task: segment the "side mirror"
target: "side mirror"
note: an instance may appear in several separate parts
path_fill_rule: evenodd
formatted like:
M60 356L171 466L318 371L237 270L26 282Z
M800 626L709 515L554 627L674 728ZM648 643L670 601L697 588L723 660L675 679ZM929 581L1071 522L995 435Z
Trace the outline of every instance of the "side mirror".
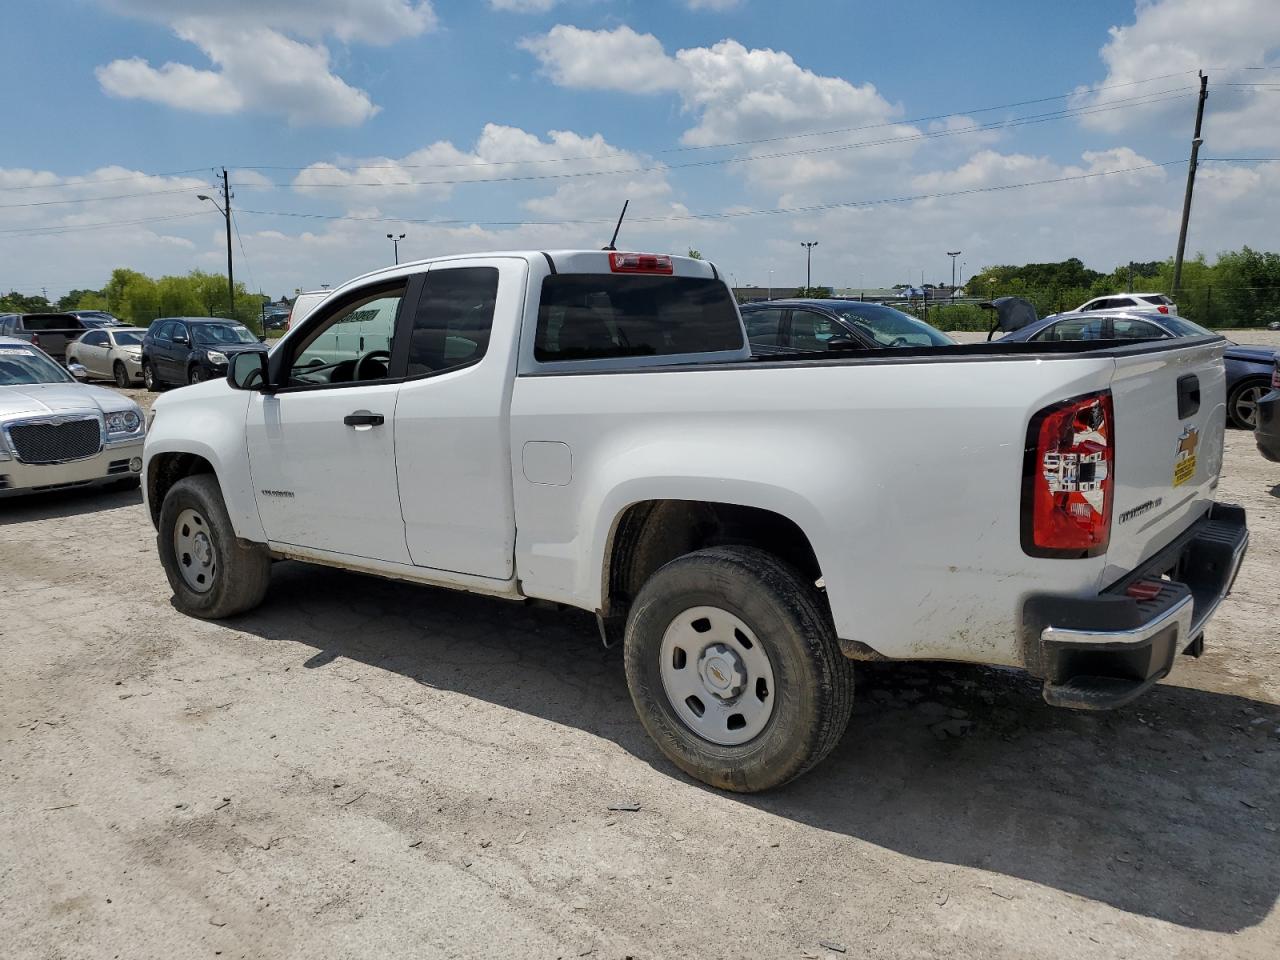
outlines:
M190 339L186 334L180 333L173 336L173 343L181 345L190 345Z
M258 351L246 351L231 355L228 366L227 381L233 389L265 392L269 390L269 363L267 353Z
M827 340L827 349L830 351L859 349L862 345L850 335L844 334L838 334Z
M68 372L78 381L83 382L88 379L89 373L86 367L78 363L70 363L67 367Z

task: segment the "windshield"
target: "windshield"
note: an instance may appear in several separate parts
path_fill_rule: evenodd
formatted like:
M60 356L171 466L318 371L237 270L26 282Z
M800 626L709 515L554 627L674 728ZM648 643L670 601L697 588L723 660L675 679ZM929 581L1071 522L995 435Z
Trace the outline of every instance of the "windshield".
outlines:
M115 330L109 333L117 346L141 346L145 331L141 330Z
M0 345L0 386L65 383L71 381L69 375L64 372L60 366L43 353L32 348Z
M240 344L257 343L257 337L243 325L228 323L203 323L197 324L191 325L195 342L208 345L227 344Z
M954 341L929 325L894 308L872 303L855 303L851 304L830 305L832 310L863 333L871 337L880 345L888 347L953 345Z

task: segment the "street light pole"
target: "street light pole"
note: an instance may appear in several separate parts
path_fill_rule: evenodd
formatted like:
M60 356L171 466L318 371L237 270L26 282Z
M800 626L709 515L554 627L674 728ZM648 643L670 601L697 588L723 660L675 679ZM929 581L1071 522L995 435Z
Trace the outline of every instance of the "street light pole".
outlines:
M774 271L772 268L768 272L768 294L767 299L772 301L772 279Z
M811 254L812 248L820 244L817 240L810 242L801 242L801 245L806 248L807 265L806 266L806 293L809 293L812 286L811 279Z
M232 240L231 199L233 195L229 189L228 172L224 166L220 177L222 181L221 188L223 203L221 207L213 198L206 195L198 195L198 199L210 202L224 215L226 236L228 286L230 313L231 319L235 319L235 293L233 271Z
M398 265L398 243L405 238L406 234L402 233L397 236L388 232L387 238L392 240L394 246L395 264Z
M954 302L956 286L956 259L963 251L946 252L952 261L951 268L951 286L950 295Z

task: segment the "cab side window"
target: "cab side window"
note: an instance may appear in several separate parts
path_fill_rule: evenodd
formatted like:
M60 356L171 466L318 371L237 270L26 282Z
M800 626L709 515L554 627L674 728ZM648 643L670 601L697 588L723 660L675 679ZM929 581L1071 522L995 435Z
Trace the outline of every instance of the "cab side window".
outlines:
M490 338L498 289L499 273L497 267L432 268L426 275L410 335L406 375L411 377L437 373L478 362L486 353Z
M404 283L374 291L337 306L309 330L299 347L295 348L290 365L289 384L299 386L375 381L388 378L395 325L405 290Z
M106 345L107 340L106 333L99 331L95 331L84 335L81 341L85 346L101 347Z

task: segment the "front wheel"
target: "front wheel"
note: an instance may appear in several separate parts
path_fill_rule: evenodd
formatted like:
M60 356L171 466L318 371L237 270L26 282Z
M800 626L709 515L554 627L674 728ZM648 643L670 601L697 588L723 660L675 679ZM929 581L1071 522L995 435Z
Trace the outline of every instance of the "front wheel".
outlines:
M158 377L153 362L147 361L143 365L143 373L144 385L149 392L159 392L163 389L162 384Z
M175 604L182 613L205 619L221 619L250 610L261 603L269 584L271 561L266 551L259 547L246 545L237 539L215 476L211 474L201 474L180 479L166 494L161 508L157 540L159 556L174 594Z
M1265 380L1253 380L1240 383L1232 390L1228 400L1228 413L1231 423L1238 428L1250 430L1255 429L1258 401L1270 390L1269 383Z
M202 368L197 365L193 365L188 372L188 384L196 384L202 382L207 379L205 373Z
M129 387L131 383L131 379L123 362L117 360L113 366L113 375L116 386L120 388L125 388Z
M690 775L717 788L753 793L783 784L812 768L837 745L847 725L853 702L853 665L841 654L831 620L815 587L803 575L767 551L748 547L721 547L702 550L676 559L656 572L639 593L627 624L624 651L627 678L634 705L647 732L669 759Z

